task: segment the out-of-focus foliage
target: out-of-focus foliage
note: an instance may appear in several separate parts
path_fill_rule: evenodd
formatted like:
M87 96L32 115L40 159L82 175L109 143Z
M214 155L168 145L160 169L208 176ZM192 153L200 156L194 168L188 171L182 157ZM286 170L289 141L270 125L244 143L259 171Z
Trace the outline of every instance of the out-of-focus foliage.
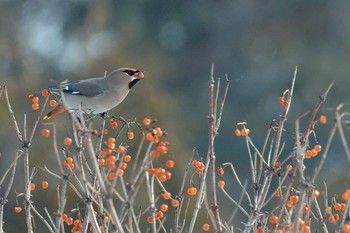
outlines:
M7 85L15 113L22 125L24 113L31 113L30 104L26 95L51 85L56 85L66 79L70 81L98 76L117 67L135 67L143 70L147 78L136 85L126 100L114 110L113 114L141 120L145 116L154 116L160 119L164 129L168 131L173 151L178 160L186 162L192 147L196 146L202 155L206 155L207 143L207 82L210 72L210 64L215 63L215 75L225 79L225 74L232 82L224 112L222 126L217 144L217 158L219 162L232 161L242 166L247 160L246 152L243 141L233 137L235 122L247 120L253 140L260 146L271 120L277 118L282 109L278 102L279 95L289 87L295 65L299 67L295 95L287 127L292 130L286 137L294 133L294 119L312 107L320 95L334 78L336 82L325 105L331 107L349 100L350 48L350 3L346 1L254 1L250 0L232 1L81 1L0 1L0 80ZM1 123L0 138L0 151L3 156L12 156L18 142L7 139L16 137L2 98L0 116ZM346 159L338 142L334 143L338 152L330 156L324 169L331 169L335 166L347 168ZM33 165L42 166L50 160L43 151L37 150L46 143L38 140L32 149ZM343 188L344 179L328 178L329 186L336 192L336 187ZM62 130L69 126L66 115L57 118ZM325 143L328 131L320 129L318 137L319 143ZM36 114L28 114L28 121L33 122ZM285 148L291 150L293 145Z

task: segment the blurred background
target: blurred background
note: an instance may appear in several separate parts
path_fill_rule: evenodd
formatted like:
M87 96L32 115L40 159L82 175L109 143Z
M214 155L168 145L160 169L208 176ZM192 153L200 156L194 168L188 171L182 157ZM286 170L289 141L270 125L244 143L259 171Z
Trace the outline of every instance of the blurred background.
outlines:
M23 124L23 114L27 114L28 124L31 128L38 113L31 110L31 103L27 96L48 86L56 85L65 80L72 81L100 76L119 67L134 67L144 71L146 78L135 86L125 101L110 113L140 120L147 116L158 118L160 127L167 131L173 155L179 165L178 172L172 172L176 185L172 185L173 193L179 187L184 165L189 160L193 146L198 149L200 156L205 156L207 149L208 80L211 64L215 64L215 76L232 80L228 94L221 125L216 141L216 152L218 164L229 161L234 163L242 180L248 179L248 158L244 139L235 137L233 133L237 122L247 120L253 140L260 149L271 121L278 118L283 109L278 101L279 96L290 86L295 66L299 66L293 102L286 126L289 131L283 136L286 143L285 152L287 156L293 147L294 119L312 108L318 97L332 81L337 80L323 107L334 107L340 103L349 101L350 71L350 1L265 1L260 3L252 0L224 1L96 1L78 0L73 1L0 1L0 82L7 85L12 106L21 128ZM348 187L349 163L337 135L318 183L320 191L324 189L322 180L326 181L330 193L338 194ZM1 128L0 133L1 175L14 155L18 143L3 96L0 111ZM32 166L54 166L51 141L38 135L34 140L31 149ZM25 232L24 217L14 218L12 209L16 201L13 194L6 207L5 232ZM316 126L317 140L321 145L325 145L332 125ZM68 115L64 114L54 119L62 134L70 134ZM225 175L226 183L230 193L237 199L240 194L240 190L230 174ZM231 213L234 206L219 193L222 213ZM45 192L34 194L34 203L41 212L44 206L49 207L48 203L37 203ZM320 160L316 158L306 162L310 173ZM19 176L13 190L23 192L22 180ZM235 227L239 228L244 218L237 217ZM203 223L207 217L203 210L202 217L198 222ZM334 118L332 113L328 113L330 124ZM51 195L51 203L55 203L55 196ZM22 171L22 163L17 170Z

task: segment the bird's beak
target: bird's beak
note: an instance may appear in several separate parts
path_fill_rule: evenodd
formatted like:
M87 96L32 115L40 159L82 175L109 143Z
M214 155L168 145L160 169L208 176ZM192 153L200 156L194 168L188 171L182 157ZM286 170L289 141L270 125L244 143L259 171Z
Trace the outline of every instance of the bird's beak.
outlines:
M134 77L136 77L140 79L143 79L144 77L144 73L142 71L138 71L140 72L135 73Z

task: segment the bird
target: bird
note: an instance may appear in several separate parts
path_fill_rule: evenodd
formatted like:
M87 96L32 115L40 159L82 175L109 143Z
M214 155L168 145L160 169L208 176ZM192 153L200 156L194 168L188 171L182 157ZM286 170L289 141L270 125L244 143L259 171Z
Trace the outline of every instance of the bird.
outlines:
M46 114L43 118L46 119L50 119L54 116L66 111L73 112L81 111L86 114L101 114L107 112L121 103L129 93L131 88L140 80L144 79L144 72L137 69L131 68L119 68L102 77L87 79L61 85L57 88L51 88L51 92L60 91L61 98L53 110Z

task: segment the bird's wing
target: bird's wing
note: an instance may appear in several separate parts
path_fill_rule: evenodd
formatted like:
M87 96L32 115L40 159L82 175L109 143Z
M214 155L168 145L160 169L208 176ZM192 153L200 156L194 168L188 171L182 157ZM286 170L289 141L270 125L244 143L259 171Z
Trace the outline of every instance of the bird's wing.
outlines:
M82 80L84 81L80 81L72 83L62 87L63 92L68 93L74 95L79 95L91 97L102 95L105 91L105 88L101 85L96 82L97 81L86 80Z

